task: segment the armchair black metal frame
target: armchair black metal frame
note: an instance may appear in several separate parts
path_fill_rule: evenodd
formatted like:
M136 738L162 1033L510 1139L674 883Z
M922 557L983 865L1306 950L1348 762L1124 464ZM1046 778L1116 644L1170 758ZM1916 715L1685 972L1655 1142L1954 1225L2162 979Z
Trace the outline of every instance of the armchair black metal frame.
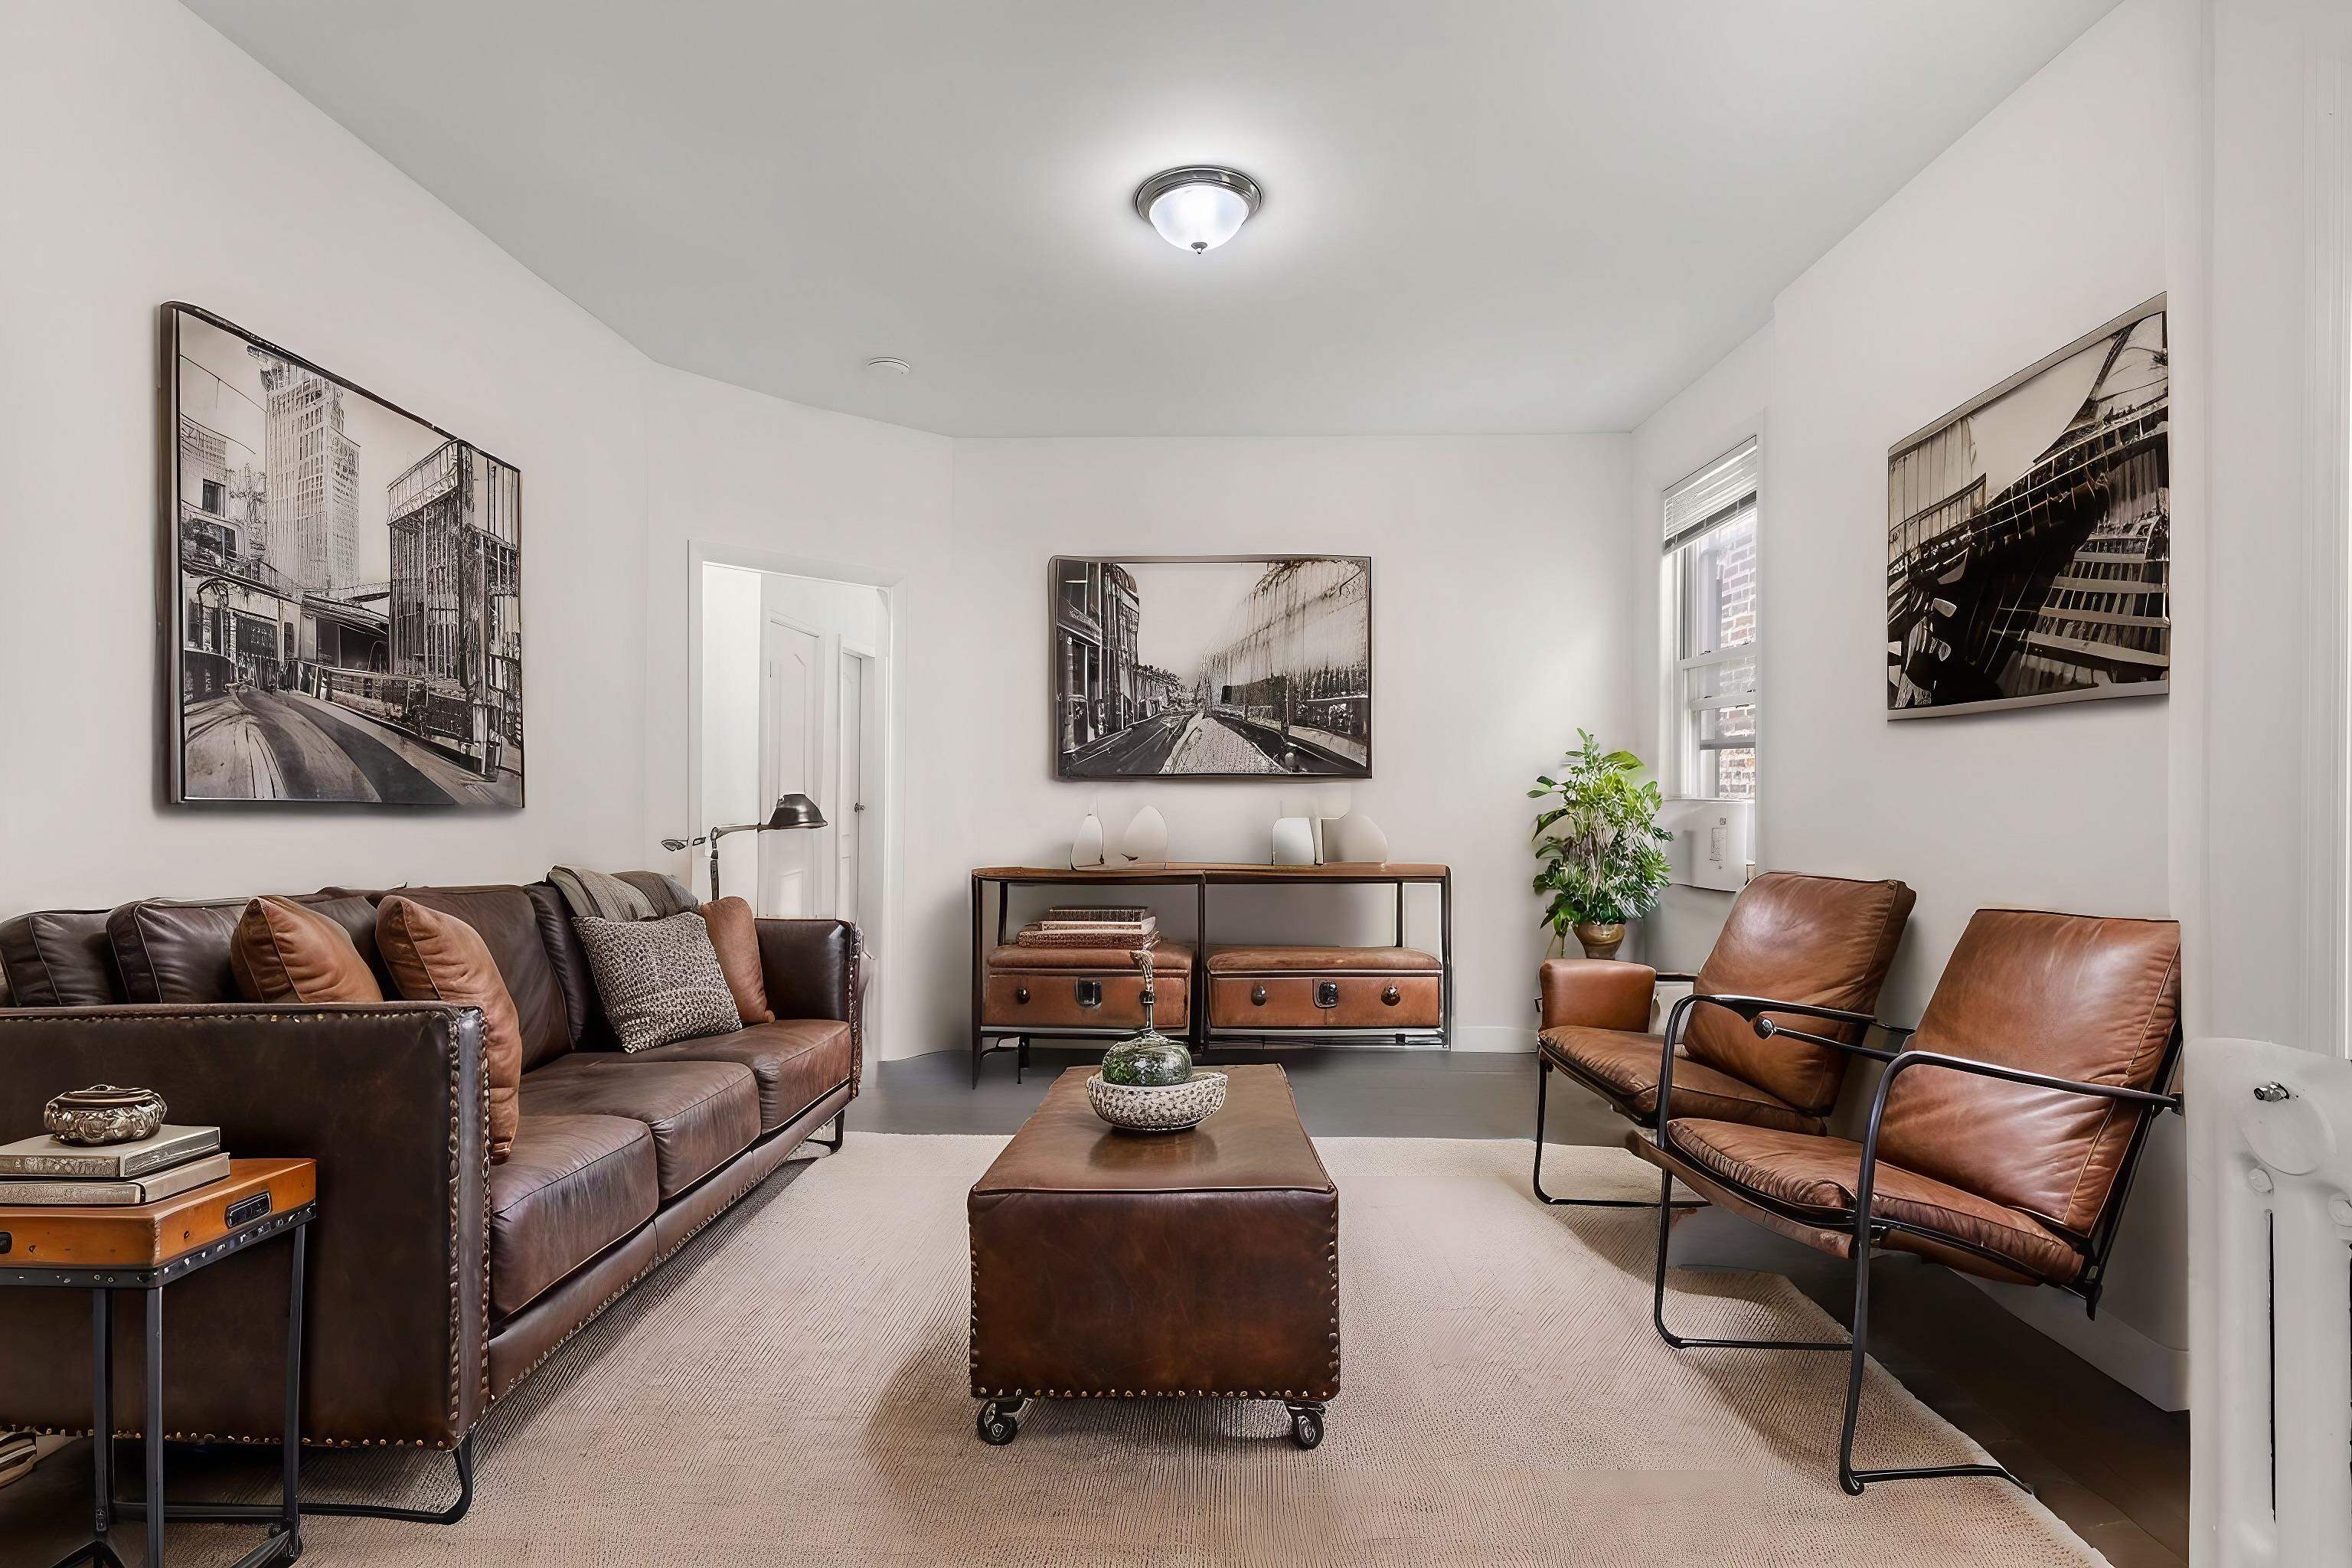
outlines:
M1653 1209L1659 1205L1646 1199L1586 1197L1549 1194L1542 1186L1541 1180L1547 1118L1549 1077L1556 1070L1578 1082L1578 1075L1553 1065L1539 1044L1535 1057L1538 1072L1537 1115L1531 1186L1535 1197L1548 1205L1622 1209ZM1654 979L1671 984L1693 984L1697 977L1691 973L1658 972ZM1704 1200L1675 1200L1673 1206L1682 1208L1705 1207ZM1674 1018L1670 1016L1669 1028L1674 1027Z
M1885 1068L1872 1101L1863 1144L1853 1210L1824 1221L1820 1215L1788 1214L1786 1217L1820 1228L1851 1226L1855 1277L1852 1335L1846 1342L1684 1337L1668 1329L1664 1315L1671 1212L1660 1206L1654 1287L1654 1322L1664 1342L1674 1347L1847 1352L1849 1365L1840 1445L1839 1480L1847 1494L1859 1496L1870 1482L1957 1477L1998 1477L2032 1493L2031 1485L1998 1463L1856 1469L1853 1458L1862 1382L1867 1356L1870 1262L1874 1245L1891 1234L1906 1233L1982 1258L2009 1273L2023 1272L2016 1260L1960 1237L1871 1213L1878 1142L1890 1090L1903 1072L1920 1067L1961 1072L2158 1110L2183 1110L2182 1094L2074 1080L1940 1052L1882 1048L1788 1027L1764 1014L1793 1015L1864 1027L1876 1026L1900 1042L1916 1032L1854 1012L1744 996L1695 994L1679 1002L1668 1023L1661 1065L1658 1110L1653 1135L1662 1154L1670 1152L1668 1108L1675 1048L1689 1009L1702 1003L1723 1006L1748 1022L1761 1039L1781 1035L1885 1063ZM2087 1316L2095 1317L2120 1221L2154 1116L2141 1116L2129 1139L2112 1191L2087 1240L2084 1268L2072 1280L2041 1280L2084 1300ZM2160 1086L2173 1082L2184 1034L2175 1024L2152 1081ZM1787 1212L1759 1194L1742 1191L1741 1198L1772 1213ZM1675 1173L1662 1167L1662 1205L1671 1196Z

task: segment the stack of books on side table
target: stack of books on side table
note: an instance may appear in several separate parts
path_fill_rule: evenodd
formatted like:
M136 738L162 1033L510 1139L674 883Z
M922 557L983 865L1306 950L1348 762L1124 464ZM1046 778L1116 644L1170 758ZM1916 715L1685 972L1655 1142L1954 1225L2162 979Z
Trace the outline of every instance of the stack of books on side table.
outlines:
M1150 948L1158 942L1157 917L1151 910L1142 908L1076 906L1050 908L1036 921L1022 928L1015 939L1018 945L1038 947L1107 948Z
M220 1128L165 1125L146 1138L100 1146L77 1145L44 1133L0 1146L0 1205L68 1205L126 1206L158 1202L228 1176L230 1157L222 1150Z

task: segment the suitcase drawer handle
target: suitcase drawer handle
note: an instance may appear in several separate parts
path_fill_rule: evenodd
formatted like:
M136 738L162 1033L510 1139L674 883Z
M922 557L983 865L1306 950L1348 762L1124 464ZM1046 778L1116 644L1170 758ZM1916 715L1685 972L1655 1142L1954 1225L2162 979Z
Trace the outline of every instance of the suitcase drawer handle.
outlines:
M1268 995L1265 986L1261 984L1254 986L1249 998L1254 1005L1263 1006L1267 1003Z
M1401 992L1398 986L1392 984L1385 988L1381 994L1382 1004L1391 1006L1398 1005L1401 1001Z
M1028 988L1024 985L1017 987L1014 995L1015 1005L1025 1005L1031 1001L1031 994Z
M1087 979L1075 982L1076 1003L1082 1008L1094 1008L1101 1005L1103 998L1102 984L1099 980Z
M1335 980L1323 980L1317 983L1315 993L1315 1004L1318 1008L1328 1009L1338 1007L1339 1001L1339 983Z

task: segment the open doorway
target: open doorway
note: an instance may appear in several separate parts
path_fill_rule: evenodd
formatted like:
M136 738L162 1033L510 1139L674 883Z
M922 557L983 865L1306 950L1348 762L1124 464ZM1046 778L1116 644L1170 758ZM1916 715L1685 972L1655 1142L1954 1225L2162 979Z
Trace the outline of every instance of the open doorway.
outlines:
M697 680L698 816L707 826L761 822L781 795L806 795L825 818L823 828L727 835L720 847L717 873L721 892L749 900L759 916L792 918L836 917L859 923L873 981L887 913L887 719L891 603L887 588L704 559L699 564L700 658ZM869 1029L879 1028L872 1009L880 987L869 984Z

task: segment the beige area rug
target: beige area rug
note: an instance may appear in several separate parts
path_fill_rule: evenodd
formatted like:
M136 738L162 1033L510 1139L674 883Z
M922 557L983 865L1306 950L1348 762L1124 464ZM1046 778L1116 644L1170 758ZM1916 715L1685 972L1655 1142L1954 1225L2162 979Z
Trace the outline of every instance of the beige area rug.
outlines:
M1341 1189L1343 1386L1318 1451L1296 1450L1280 1405L1213 1401L1046 1402L1005 1449L978 1441L966 1382L969 1269L963 1196L1003 1140L853 1134L845 1152L754 1198L582 1335L494 1414L480 1435L480 1495L469 1520L447 1530L342 1520L306 1521L307 1561L386 1568L458 1564L1991 1564L2005 1568L2103 1562L2036 1502L1996 1480L1916 1481L1848 1499L1833 1479L1844 1363L1835 1355L1667 1350L1649 1325L1653 1221L1644 1214L1543 1208L1528 1194L1524 1142L1334 1138L1318 1145ZM1692 1271L1673 1276L1673 1312L1685 1331L1819 1337L1837 1332L1825 1315L1778 1277ZM1861 1426L1864 1463L1946 1462L1982 1458L1969 1441L1874 1368ZM1561 1190L1655 1189L1647 1169L1620 1150L1560 1150ZM398 1481L392 1456L360 1456L319 1482ZM446 1486L446 1468L404 1461L421 1492Z

